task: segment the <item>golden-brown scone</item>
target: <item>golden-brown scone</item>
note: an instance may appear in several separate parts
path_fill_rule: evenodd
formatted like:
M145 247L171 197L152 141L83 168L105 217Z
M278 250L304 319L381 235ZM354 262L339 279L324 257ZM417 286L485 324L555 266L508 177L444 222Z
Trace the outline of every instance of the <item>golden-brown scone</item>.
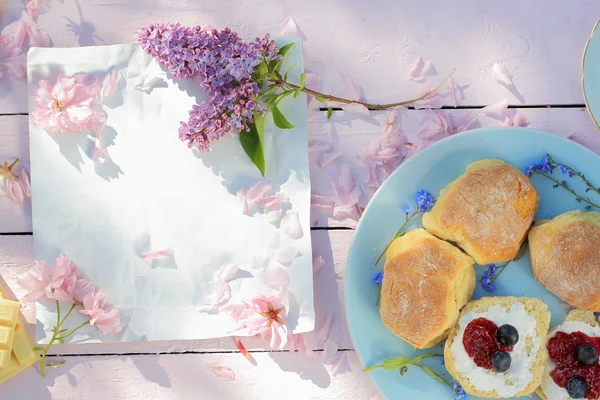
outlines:
M600 325L596 319L593 312L579 309L571 310L562 324L550 330L548 336L548 340L555 335L556 331L562 331L567 333L574 332L581 332L594 337L600 336ZM553 361L547 356L546 363L540 387L535 391L541 400L549 400L569 398L568 394L565 389L557 386L550 374L555 366Z
M487 297L468 303L461 311L458 321L450 333L444 349L445 366L452 377L461 384L467 394L485 398L503 398L524 396L532 394L540 384L547 357L545 346L550 320L550 313L544 303L538 299L509 297ZM510 353L512 362L507 372L500 373L477 366L465 351L462 339L465 329L471 321L478 318L485 318L493 322L499 327L505 324L513 325L519 333L519 340Z
M426 230L443 239L455 242L463 249L480 265L511 260L515 257L529 230L539 205L539 196L528 178L522 173L510 165L499 159L485 159L468 164L465 173L445 187L440 193L439 197L432 209L423 215L423 225Z
M416 229L395 240L387 250L381 293L381 301L380 312L383 323L395 334L413 346L420 349L431 347L446 338L451 327L455 324L461 307L471 299L476 282L473 260L454 246L435 237L423 229Z
M580 309L592 311L600 311L600 212L591 212L571 211L558 216L551 220L545 220L537 222L529 233L529 241L530 257L533 273L537 281L564 301Z

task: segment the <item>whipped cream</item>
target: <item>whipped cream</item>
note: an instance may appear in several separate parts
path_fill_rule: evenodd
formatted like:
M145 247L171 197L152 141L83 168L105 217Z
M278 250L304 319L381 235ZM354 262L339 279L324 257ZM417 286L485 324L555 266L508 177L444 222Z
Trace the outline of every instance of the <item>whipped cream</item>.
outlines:
M571 398L568 394L565 388L558 386L550 375L556 364L548 358L543 375L541 387L548 400L570 400ZM548 336L548 340L555 336L557 332L563 332L567 334L575 332L581 332L590 337L600 337L600 327L593 327L584 322L576 321L568 321L560 325Z
M459 320L459 331L452 344L450 349L457 371L468 378L477 390L490 391L495 390L499 397L511 397L524 389L533 379L530 369L536 358L536 354L540 347L541 340L536 333L537 320L527 312L522 303L518 302L512 305L509 311L499 305L490 307L486 312L480 313L470 312L463 315ZM471 321L481 317L485 318L493 322L498 326L509 324L515 327L519 334L519 340L510 353L512 363L510 369L504 373L499 373L479 367L467 353L463 344L463 339L465 328ZM527 341L533 344L528 355L526 349ZM513 385L507 385L510 381Z

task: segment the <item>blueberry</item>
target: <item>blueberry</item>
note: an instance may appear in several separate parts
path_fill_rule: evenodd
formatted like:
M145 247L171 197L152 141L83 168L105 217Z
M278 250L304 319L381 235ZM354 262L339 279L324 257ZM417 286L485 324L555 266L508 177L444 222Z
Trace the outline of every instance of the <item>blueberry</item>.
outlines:
M497 333L497 338L498 342L504 346L515 346L519 339L519 335L517 330L513 325L506 324L499 327Z
M572 378L567 384L566 389L568 393L571 398L576 399L582 398L586 395L587 387L585 381L579 378Z
M596 349L593 345L587 344L582 344L577 348L576 353L577 360L583 364L588 365L592 365L596 363L598 359L598 353Z
M511 364L511 356L507 352L501 351L497 351L492 357L492 367L495 372L501 373L506 372L510 368Z

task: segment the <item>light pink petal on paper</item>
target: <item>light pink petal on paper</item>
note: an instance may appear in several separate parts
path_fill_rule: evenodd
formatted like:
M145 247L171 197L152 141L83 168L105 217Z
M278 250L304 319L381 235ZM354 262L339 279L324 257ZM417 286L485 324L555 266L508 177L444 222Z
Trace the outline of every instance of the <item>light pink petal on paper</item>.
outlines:
M517 111L513 118L513 126L521 127L525 126L528 122L527 118L524 115Z
M338 346L336 342L331 339L327 339L324 345L324 349L321 355L322 361L329 372L334 376L337 374L338 370L345 360L345 354L342 352L338 352Z
M327 265L326 261L324 260L322 256L314 256L313 259L313 275L315 276L319 274Z
M370 112L368 108L365 106L361 104L355 103L351 103L349 104L342 104L341 107L344 111L357 115L357 116L368 117L370 116Z
M305 35L302 31L298 26L295 20L290 15L281 22L280 27L280 33L282 36L287 35L299 35L304 42L307 39Z
M422 90L420 94L424 95L431 92L431 94L425 98L415 102L411 105L416 109L438 109L444 106L444 102L441 96L436 92L431 91L435 88L425 85Z
M222 269L217 272L216 277L219 280L225 281L229 281L233 280L236 276L239 270L239 265L237 264L229 264L222 267Z
M463 132L469 129L473 124L477 122L477 118L475 114L466 110L465 112L461 113L461 116L454 121L453 125L454 129L454 133L458 133Z
M277 250L274 254L277 261L282 264L285 265L292 263L300 254L297 248L292 245L287 246L287 247Z
M420 55L415 61L412 66L409 72L408 76L410 80L416 80L420 78L421 76L421 72L423 68L424 64L424 60Z
M312 336L310 333L301 333L299 334L288 334L287 343L287 348L291 351L298 351L301 357L307 359L314 359Z
M507 67L503 64L495 63L492 67L492 77L500 84L504 86L512 86L513 84L511 75Z
M119 82L121 78L121 74L118 68L113 67L110 73L106 75L102 82L101 91L101 99L105 99L113 95L116 91L118 87Z
M360 101L362 96L362 92L360 88L356 82L351 77L345 76L344 78L348 87L350 95L348 99L356 101Z
M450 99L455 107L456 107L461 104L462 101L464 97L463 96L462 90L458 84L454 77L450 77L450 78L447 83L448 93Z
M266 210L271 209L277 207L281 208L281 206L286 200L284 193L278 193L271 196L266 196L258 199L257 203L258 207Z
M311 208L317 210L325 215L332 218L335 205L335 200L329 197L312 194L311 197Z
M134 87L137 91L138 90L142 91L148 94L151 93L156 86L161 83L166 82L167 76L166 72L162 70L159 64L153 59L143 72L141 72L138 78Z
M274 322L271 324L270 335L270 340L269 344L271 349L281 350L286 346L288 338L288 330L286 325L279 324L279 323ZM263 338L266 339L265 334L262 334Z
M11 24L4 29L8 30L15 26L15 30L12 36L13 40L13 44L20 49L23 49L25 44L25 40L28 36L28 25L22 17L13 24Z
M321 168L325 168L341 157L343 155L342 152L336 151L335 152L331 152L322 154L319 166Z
M95 144L92 156L92 161L95 163L102 163L106 161L107 157L106 149L104 148L102 136L100 132L99 131L96 135L96 137L92 138Z
M23 192L26 197L31 197L31 189L30 180L26 170L22 168L19 175L19 182L21 186Z
M218 377L219 377L225 380L230 381L235 379L235 375L234 371L230 368L222 365L212 364L208 365L208 367L211 372Z
M303 235L303 229L300 222L298 213L294 211L290 211L282 218L281 223L281 227L288 237L292 239L300 239Z
M496 117L500 117L506 112L508 105L508 99L503 99L503 100L485 107L481 109L481 113L482 113L488 116Z
M272 190L272 187L270 183L264 180L261 180L251 187L243 188L238 191L237 196L242 203L243 213L248 214L258 203L266 194Z
M316 327L315 330L315 337L318 341L319 340L326 342L329 337L329 333L331 325L333 320L333 316L332 314L328 314L323 323L320 327Z
M145 261L163 259L169 258L169 257L173 256L174 252L175 251L171 248L166 248L168 249L163 249L155 251L146 252L141 254L140 258Z
M399 110L392 110L387 112L385 118L381 124L381 133L386 136L393 134L397 132L399 128L397 122L399 114Z
M279 266L268 266L261 275L261 279L264 284L268 287L275 290L284 291L288 287L290 283L290 279L289 275L283 267Z
M450 136L453 132L451 124L446 113L440 111L438 112L434 112L428 109L421 122L421 126L417 134L418 138L430 140L439 139Z
M0 62L0 66L4 65L14 78L21 80L26 77L26 68L20 60L16 58L6 59Z

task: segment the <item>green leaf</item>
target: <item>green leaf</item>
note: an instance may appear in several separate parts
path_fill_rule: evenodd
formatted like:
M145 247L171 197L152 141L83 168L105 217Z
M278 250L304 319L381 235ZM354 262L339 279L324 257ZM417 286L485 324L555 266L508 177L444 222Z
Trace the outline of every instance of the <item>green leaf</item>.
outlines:
M62 365L66 363L66 360L63 360L61 361L49 363L46 363L45 366L48 367L56 367Z
M331 118L333 112L332 107L329 107L327 111L327 120L329 121Z
M316 100L320 102L325 102L330 101L326 98L321 96L316 96Z
M264 92L259 95L258 98L259 99L264 97L267 96L272 93L279 88L276 86L272 86Z
M277 106L275 105L272 110L273 119L276 126L281 129L291 129L295 127L294 125L289 122L287 118L283 115Z
M300 77L300 85L303 89L305 85L305 73L303 72Z
M287 81L288 75L295 66L295 64L292 64L288 69L284 75L283 81Z
M268 70L267 66L265 62L262 62L256 66L255 69L256 74L260 77L264 76L267 72Z
M448 384L441 376L434 372L428 367L424 366L420 366L425 373L430 376L442 383L447 384Z
M398 233L392 238L392 241L396 239L405 235L406 233L406 231L402 231Z
M303 88L301 87L299 87L299 88L295 90L294 97L295 98L297 98L300 93L301 93Z
M280 55L283 57L284 57L287 52L294 46L294 42L290 43L281 47L278 53Z
M264 117L259 114L254 114L255 123L249 124L249 131L244 130L240 132L240 142L245 152L260 172L263 177L265 176L265 163L263 146L262 145L264 133Z
M520 248L513 261L517 261L521 259L524 255L526 253L527 247L527 242L524 242Z

